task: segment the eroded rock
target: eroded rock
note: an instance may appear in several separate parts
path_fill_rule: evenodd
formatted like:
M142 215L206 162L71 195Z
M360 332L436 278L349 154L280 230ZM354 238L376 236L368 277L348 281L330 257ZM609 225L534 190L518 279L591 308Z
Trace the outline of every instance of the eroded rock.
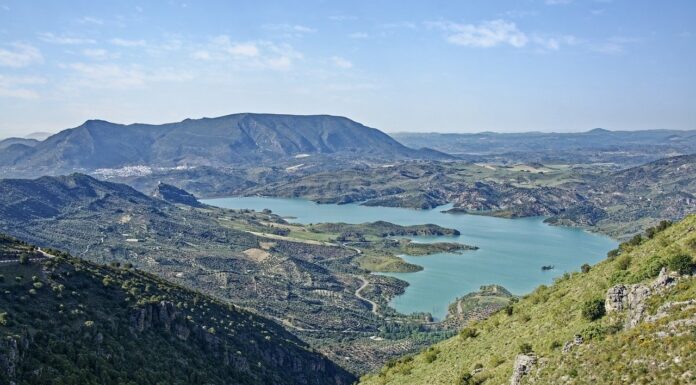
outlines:
M513 373L510 382L511 385L517 385L521 384L522 377L530 373L532 368L537 361L536 355L532 353L528 354L520 354L516 357L513 369Z

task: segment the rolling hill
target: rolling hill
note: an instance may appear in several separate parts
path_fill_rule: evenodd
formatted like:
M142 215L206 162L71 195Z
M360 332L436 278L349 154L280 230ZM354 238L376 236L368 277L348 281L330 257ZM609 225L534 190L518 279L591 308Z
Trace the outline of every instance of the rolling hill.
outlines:
M541 286L518 301L512 300L505 309L482 321L471 323L455 337L425 349L419 354L393 361L376 373L364 377L360 384L434 384L512 384L693 384L695 379L696 355L696 281L694 259L696 252L696 215L692 215L671 226L667 222L648 230L645 235L636 237L610 252L607 259L594 266L584 266L582 271L563 275L551 286Z
M613 131L597 128L586 132L566 133L528 132L524 133L498 133L492 132L470 133L395 133L391 136L407 146L417 145L427 147L476 161L495 162L538 162L548 164L614 163L624 166L636 165L667 157L696 153L696 131L662 130L627 131Z
M404 146L379 130L370 128L346 118L326 115L304 116L242 113L215 118L189 119L180 122L159 125L139 124L123 125L100 120L90 120L75 128L65 130L31 146L23 145L0 150L0 167L5 175L55 175L69 172L142 165L153 167L236 166L263 163L316 155L387 159L448 158L445 154L430 150L415 150Z
M57 251L49 251L52 257L26 263L9 262L0 264L0 349L0 382L7 384L242 384L317 384L347 385L353 381L353 377L273 322L232 305L183 288L128 266L103 266L87 262ZM0 235L0 256L20 253L37 253L35 248L15 239Z

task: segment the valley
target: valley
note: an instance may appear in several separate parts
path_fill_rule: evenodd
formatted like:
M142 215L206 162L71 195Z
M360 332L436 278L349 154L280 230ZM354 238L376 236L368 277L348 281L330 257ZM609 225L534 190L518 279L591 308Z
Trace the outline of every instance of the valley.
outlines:
M6 141L0 155L15 158L0 168L4 176L31 176L35 173L86 172L32 179L0 179L0 231L37 245L68 251L76 257L102 264L127 264L168 281L230 303L280 325L345 370L360 375L376 371L380 366L455 335L459 329L504 309L537 286L551 284L556 277L602 260L608 249L663 220L676 220L696 210L695 155L676 156L635 165L639 158L614 159L617 163L562 163L516 162L514 157L490 159L411 149L376 131L341 117L242 114L201 121L192 120L163 126L141 125L122 126L95 120L46 140L50 147L35 141ZM209 144L220 138L215 132L234 140L235 153ZM96 152L76 158L69 154L88 142ZM312 127L298 134L290 127L305 123ZM249 139L251 127L259 128L256 139ZM99 151L116 151L111 157L100 157ZM47 159L59 159L58 167L48 166ZM135 144L150 141L157 146L145 148ZM368 132L373 140L354 142ZM196 130L204 130L206 136L194 138ZM185 137L192 146L178 146ZM340 139L327 139L340 130Z

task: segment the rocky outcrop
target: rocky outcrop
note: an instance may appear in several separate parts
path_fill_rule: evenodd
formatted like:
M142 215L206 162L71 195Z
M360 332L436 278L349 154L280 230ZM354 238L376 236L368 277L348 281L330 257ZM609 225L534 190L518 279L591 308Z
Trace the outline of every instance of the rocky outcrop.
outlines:
M17 367L21 360L24 352L28 349L29 339L27 336L9 336L0 340L0 368L6 375L10 379L15 378Z
M573 340L565 343L562 350L563 353L567 353L571 351L573 347L581 345L585 342L582 336L578 334L576 334Z
M197 200L195 196L184 190L168 184L159 182L152 194L152 196L170 203L179 204L195 207L202 207L203 205Z
M655 293L659 292L676 284L680 276L673 273L669 273L667 269L663 267L654 282L649 286L642 284L625 285L623 284L616 285L608 289L605 300L605 309L607 313L619 312L627 310L625 327L630 329L634 327L644 320L646 311L646 299Z
M330 383L340 385L348 385L352 380L351 375L340 369L330 361L322 356L310 357L306 356L302 357L297 356L291 351L277 345L266 345L262 346L255 343L250 345L242 352L222 334L218 334L188 321L182 312L170 301L146 304L132 313L130 319L130 328L133 333L146 333L152 331L161 332L170 335L174 338L193 344L201 344L210 355L219 359L222 364L232 367L237 372L253 377L257 376L256 361L250 362L248 357L256 357L266 364L283 372L297 383L315 384Z
M160 328L168 332L172 331L172 323L179 317L179 313L173 303L166 301L162 301L156 304L148 304L131 315L131 325L134 330L141 332L153 328Z
M532 367L536 364L537 360L536 354L531 353L526 354L520 354L516 357L513 369L513 373L510 381L510 385L520 385L523 376L528 375L531 371Z
M619 284L608 289L605 300L605 307L606 313L619 312L624 310L626 306L627 298L627 292L628 290L626 286L622 284Z
M634 327L640 322L644 315L646 309L645 300L651 295L652 291L650 287L641 284L627 285L620 284L608 289L605 301L605 309L607 313L618 312L627 310L627 315L625 327L630 328Z
M667 268L663 267L655 281L653 282L652 287L657 290L662 290L675 285L678 279L678 276L674 274L670 274L667 270Z

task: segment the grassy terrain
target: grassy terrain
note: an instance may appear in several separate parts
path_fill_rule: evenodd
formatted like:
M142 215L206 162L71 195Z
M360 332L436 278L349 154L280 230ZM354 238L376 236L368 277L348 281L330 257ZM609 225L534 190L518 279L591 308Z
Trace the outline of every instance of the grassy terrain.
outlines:
M483 321L471 323L460 335L437 344L417 355L406 357L388 364L380 371L362 378L362 384L501 384L509 382L515 358L522 350L535 352L540 362L522 383L546 384L693 384L696 364L696 331L687 322L694 322L694 309L670 311L667 317L655 322L644 322L632 329L623 329L625 313L615 313L592 321L582 315L585 304L600 301L602 307L608 287L618 284L651 283L661 267L666 266L673 257L686 254L692 262L696 251L696 215L692 215L660 232L625 243L606 260L588 269L561 277L551 286L542 286L516 303ZM670 301L696 299L696 278L687 276L680 279L677 285L649 298L649 314L653 314L659 306ZM586 342L567 353L562 353L561 347L579 333ZM670 330L669 322L676 322L676 330Z

